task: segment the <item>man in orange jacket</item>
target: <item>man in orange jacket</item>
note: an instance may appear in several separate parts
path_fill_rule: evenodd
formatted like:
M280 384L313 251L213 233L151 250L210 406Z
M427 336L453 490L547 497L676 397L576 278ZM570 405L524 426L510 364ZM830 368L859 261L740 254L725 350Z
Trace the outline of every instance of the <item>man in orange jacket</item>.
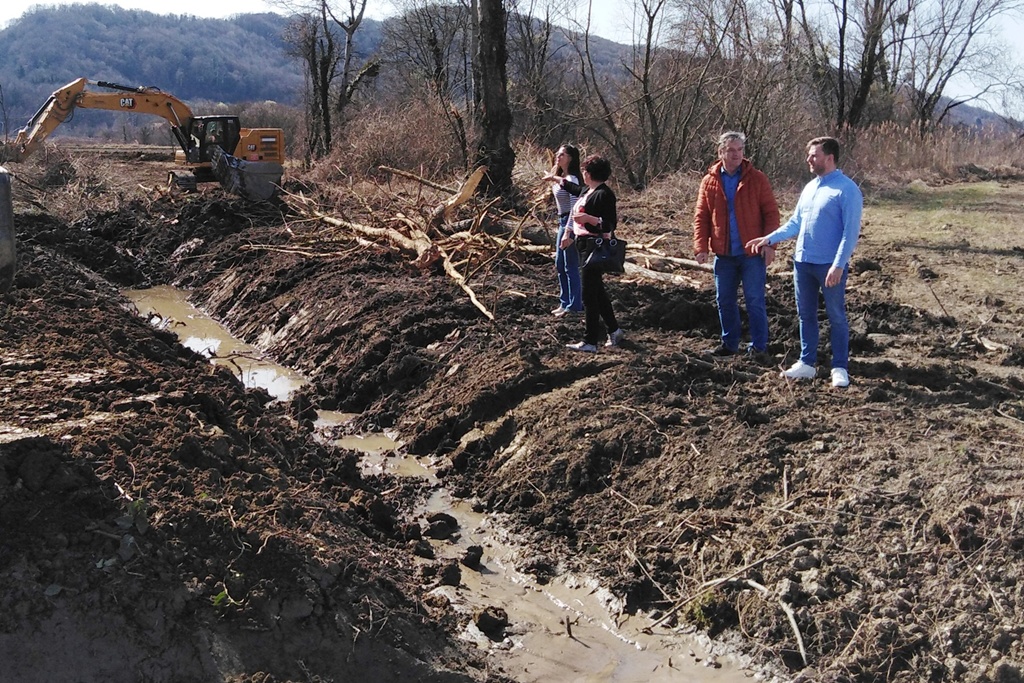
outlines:
M694 250L697 263L705 264L710 253L714 252L714 271L717 303L722 331L720 345L711 352L714 356L730 356L738 353L742 336L737 290L742 283L751 339L747 353L765 354L768 342L768 322L765 296L767 269L774 257L774 250L769 247L757 254L744 248L748 242L773 232L780 225L780 213L770 184L765 174L758 170L744 156L745 134L731 130L721 135L718 142L718 161L711 166L701 182L695 208L694 227Z

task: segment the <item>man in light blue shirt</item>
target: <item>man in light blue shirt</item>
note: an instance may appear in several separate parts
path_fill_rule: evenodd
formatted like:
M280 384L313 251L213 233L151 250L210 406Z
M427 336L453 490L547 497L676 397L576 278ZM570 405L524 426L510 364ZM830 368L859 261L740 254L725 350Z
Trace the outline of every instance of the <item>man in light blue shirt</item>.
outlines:
M846 315L845 294L849 262L859 237L863 207L863 196L858 186L837 167L840 150L839 141L830 137L820 137L809 141L807 148L807 161L810 171L817 176L804 187L792 217L783 225L768 235L750 241L746 246L756 252L793 237L797 238L794 260L794 279L801 343L800 359L781 375L788 379L810 379L815 378L819 329L817 313L819 291L823 297L830 326L830 338L832 350L831 385L838 387L848 387L849 327Z

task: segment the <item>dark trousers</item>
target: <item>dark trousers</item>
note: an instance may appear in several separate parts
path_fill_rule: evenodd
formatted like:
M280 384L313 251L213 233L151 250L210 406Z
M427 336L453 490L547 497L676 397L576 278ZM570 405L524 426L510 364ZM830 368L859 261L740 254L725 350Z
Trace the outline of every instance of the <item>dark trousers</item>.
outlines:
M603 273L598 271L583 269L582 274L582 291L585 314L585 330L584 343L597 345L604 340L601 329L601 319L603 319L609 334L617 330L618 326L603 279Z

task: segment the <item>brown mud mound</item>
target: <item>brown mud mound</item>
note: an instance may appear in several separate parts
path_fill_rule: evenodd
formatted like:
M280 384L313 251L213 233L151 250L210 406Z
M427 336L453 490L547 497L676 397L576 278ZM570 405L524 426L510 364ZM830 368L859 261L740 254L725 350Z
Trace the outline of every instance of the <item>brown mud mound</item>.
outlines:
M161 272L162 252L150 251L153 261L136 258L141 245L121 235L139 236L138 223L159 221L158 217L127 211L75 227L46 216L19 214L19 266L14 289L0 301L0 595L0 659L6 681L228 681L391 680L466 681L486 678L480 665L435 626L452 618L443 605L428 606L418 601L419 583L395 508L377 489L402 490L391 482L368 482L359 477L355 453L319 446L266 392L246 390L233 375L180 345L172 333L151 328L97 271L119 283L135 284Z
M702 353L717 341L713 290L622 280L610 285L627 336L622 348L574 356L563 345L580 337L582 321L549 318L554 286L550 258L525 253L496 262L473 288L497 318L490 322L442 275L417 273L391 251L365 249L320 256L289 247L299 227L269 214L249 220L201 196L90 219L89 238L76 249L85 266L122 283L136 268L146 281L166 277L196 290L194 299L238 334L314 380L300 403L360 412L366 425L397 428L411 453L434 457L452 488L484 509L509 513L523 541L537 550L526 569L542 578L569 568L594 573L626 600L626 611L654 610L657 630L687 624L714 634L737 633L764 662L787 666L795 679L830 681L1021 681L1024 627L1024 413L1020 331L1024 323L1021 293L988 304L988 338L976 333L977 303L967 295L941 317L893 295L912 267L910 249L895 257L865 239L851 276L852 386L835 391L824 378L792 386L777 377L796 351L796 322L785 267L775 270L769 295L774 361L766 367L744 358L713 360ZM377 644L417 630L431 616L402 595L401 560L381 549L398 539L401 513L374 515L379 494L352 472L351 457L311 445L287 418L178 349L170 340L121 315L104 323L105 286L80 274L54 289L42 269L50 251L28 249L17 290L5 313L25 358L13 373L84 367L106 371L63 390L9 404L20 414L67 420L109 412L118 426L92 421L47 443L57 482L95 480L98 529L82 521L58 556L79 551L93 563L112 558L119 569L156 560L190 599L161 624L253 624L255 640L290 618L303 634L308 623L331 645L373 632ZM121 559L127 502L115 482L154 509L147 534L131 534L146 551ZM55 561L40 559L4 568L11 577L34 575L32 586L67 600L64 583L45 574ZM25 318L52 316L52 296L62 319L36 354ZM7 455L5 496L25 494L23 455ZM1020 255L1012 251L984 253L992 268L1021 274ZM298 578L264 584L254 570L266 562ZM261 656L296 651L257 640ZM365 582L373 589L364 601L350 592ZM150 604L152 592L116 604ZM685 235L665 248L685 253ZM32 556L28 539L14 557ZM177 536L200 529L185 545ZM74 336L71 352L57 345Z

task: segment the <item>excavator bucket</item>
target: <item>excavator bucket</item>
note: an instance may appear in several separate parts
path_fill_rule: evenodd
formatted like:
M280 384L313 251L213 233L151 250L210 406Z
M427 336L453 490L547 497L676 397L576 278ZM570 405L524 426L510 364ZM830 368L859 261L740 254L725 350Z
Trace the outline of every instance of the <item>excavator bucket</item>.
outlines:
M212 172L225 190L253 201L265 201L274 197L280 186L284 171L283 165L275 162L246 161L224 152L220 147L212 146L210 155Z
M14 281L16 261L15 238L15 233L13 213L13 204L10 175L6 169L0 166L0 293L6 293L11 287Z

